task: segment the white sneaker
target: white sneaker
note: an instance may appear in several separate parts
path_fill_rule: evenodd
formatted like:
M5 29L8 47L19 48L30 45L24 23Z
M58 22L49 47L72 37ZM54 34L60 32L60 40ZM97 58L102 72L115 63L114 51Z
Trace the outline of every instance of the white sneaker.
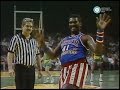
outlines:
M49 77L45 78L45 79L43 83L48 83L49 81Z
M55 82L54 81L53 77L52 76L50 84L51 83Z
M93 82L93 79L90 79L90 82Z
M92 87L94 83L92 82L90 82L90 83Z

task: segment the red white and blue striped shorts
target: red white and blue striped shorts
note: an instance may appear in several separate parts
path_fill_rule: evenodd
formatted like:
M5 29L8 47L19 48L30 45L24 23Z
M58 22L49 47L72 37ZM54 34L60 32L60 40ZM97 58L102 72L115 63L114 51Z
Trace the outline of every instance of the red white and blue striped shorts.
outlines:
M88 70L88 64L86 60L87 59L81 59L67 63L63 65L62 66L60 77L59 86L59 88L63 88L61 87L66 84L71 84L81 88L83 88L85 84L87 74Z

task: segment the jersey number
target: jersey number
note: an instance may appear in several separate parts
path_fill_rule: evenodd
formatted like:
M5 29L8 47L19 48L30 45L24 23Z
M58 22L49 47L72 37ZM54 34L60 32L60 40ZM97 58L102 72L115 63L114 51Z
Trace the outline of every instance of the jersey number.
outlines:
M70 45L65 45L62 50L63 51L64 51L68 50L69 46Z

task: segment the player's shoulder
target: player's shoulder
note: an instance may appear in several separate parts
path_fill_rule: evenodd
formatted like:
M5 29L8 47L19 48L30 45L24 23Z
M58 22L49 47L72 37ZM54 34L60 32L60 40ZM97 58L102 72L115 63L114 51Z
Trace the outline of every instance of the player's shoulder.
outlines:
M83 36L82 34L82 38L88 40L94 38L92 36L88 34L84 34Z
M90 35L85 34L82 34L78 36L83 40L87 40L89 36Z
M82 36L80 37L83 42L86 42L90 40L93 40L92 36L88 34L82 34L84 35L80 35Z
M67 36L63 38L60 42L62 42L66 40L69 40L67 39L71 36Z

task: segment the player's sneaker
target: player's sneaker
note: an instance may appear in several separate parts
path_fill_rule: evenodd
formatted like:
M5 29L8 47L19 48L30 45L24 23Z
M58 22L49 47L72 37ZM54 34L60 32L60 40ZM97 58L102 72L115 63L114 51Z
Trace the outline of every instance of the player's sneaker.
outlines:
M103 81L102 78L99 78L99 81L102 82Z
M93 82L93 79L90 79L90 82Z
M95 84L92 82L90 82L91 86L93 86Z
M48 83L50 78L48 77L46 78L45 79L43 83Z
M51 79L50 83L53 83L54 82L54 78L52 76Z

